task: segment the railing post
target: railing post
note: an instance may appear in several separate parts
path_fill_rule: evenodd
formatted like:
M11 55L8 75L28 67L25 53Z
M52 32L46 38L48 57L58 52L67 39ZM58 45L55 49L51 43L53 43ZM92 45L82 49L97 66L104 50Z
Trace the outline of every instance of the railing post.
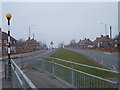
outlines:
M21 70L23 67L23 58L21 56Z
M5 77L6 79L7 70L7 66L5 61Z
M120 67L118 67L118 90L120 90ZM118 65L119 65L119 64L118 63Z
M55 71L54 66L54 59L52 59L53 65L53 76L54 74L54 69Z
M74 63L72 63L72 85L74 88Z
M118 74L118 90L120 90L120 71Z
M118 90L120 90L120 57L119 59L120 53L120 44L118 47ZM119 3L119 8L120 6L120 1ZM120 14L119 15L120 17Z
M11 63L8 63L8 79L11 79Z
M42 67L44 70L44 60L42 60Z

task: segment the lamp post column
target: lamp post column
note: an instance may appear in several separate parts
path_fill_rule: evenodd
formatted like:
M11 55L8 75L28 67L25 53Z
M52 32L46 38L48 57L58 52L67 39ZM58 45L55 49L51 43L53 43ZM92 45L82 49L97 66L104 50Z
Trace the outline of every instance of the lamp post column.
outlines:
M8 21L8 78L10 78L11 74L11 68L10 70L11 66L10 55L10 20L12 16L9 12L7 15L6 13L6 17Z

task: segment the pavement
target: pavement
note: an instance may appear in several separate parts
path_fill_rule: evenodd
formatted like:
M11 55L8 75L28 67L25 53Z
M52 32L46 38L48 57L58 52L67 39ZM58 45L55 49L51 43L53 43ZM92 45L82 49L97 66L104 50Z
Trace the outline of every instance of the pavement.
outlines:
M0 90L2 89L2 72L0 72Z
M3 73L5 73L2 68L1 68L0 69L0 90L2 89L9 88L13 88L12 84L10 80L11 79L5 79L5 74ZM2 63L0 63L0 67L3 67L2 66Z
M55 77L50 74L45 72L41 69L36 66L36 63L40 62L38 61L40 60L44 57L48 57L56 51L54 50L55 51L49 50L45 50L47 51L40 52L33 55L26 56L22 57L22 60L21 58L17 58L13 59L17 65L21 68L22 68L22 70L35 85L37 88L70 88L70 87L59 80L55 78Z
M1 72L0 75L1 73L0 78L0 88L6 89L7 88L13 88L13 86L10 79L5 79L4 72Z
M26 68L28 66L32 64L34 64L34 62L40 62L38 61L44 57L47 57L51 55L56 51L54 50L55 51L51 50L45 50L43 51L30 53L24 54L25 53L21 54L12 56L13 59L17 65L21 68L22 68L23 71L28 77L35 85L38 88L70 88L70 87L59 80L57 79L53 76L48 73L44 72L42 69L38 68L36 69L32 67ZM10 80L4 78L4 69L5 68L0 67L2 68L1 72L2 70L3 74L1 77L2 82L0 83L3 88L12 88L12 84ZM7 60L4 56L4 61L0 61L1 64L2 62L3 66L4 67L4 65L5 61Z
M39 68L31 67L32 68L28 67L30 68L26 68L23 70L24 72L34 84L37 88L70 88L70 87L59 80L50 74L46 72Z
M0 58L0 90L1 90L1 88L13 88L11 81L9 79L5 79L4 72L4 67L5 63L7 60L7 56L3 57ZM33 52L25 53L13 55L11 55L11 58L17 58L26 57L37 54L37 53L44 52L44 50L40 51Z
M89 50L77 49L72 49L70 48L68 49L78 53L82 54L89 57L90 58L100 63L102 63L102 64L107 66L111 69L118 70L118 53L112 53L100 51L93 50Z

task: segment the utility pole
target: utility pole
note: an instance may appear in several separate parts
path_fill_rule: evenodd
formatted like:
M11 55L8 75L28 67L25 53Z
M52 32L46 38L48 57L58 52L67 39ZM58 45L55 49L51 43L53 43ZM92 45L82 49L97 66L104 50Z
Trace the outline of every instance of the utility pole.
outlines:
M110 37L112 40L112 26L110 26Z
M33 41L35 36L33 32Z
M29 28L29 35L28 39L30 39L30 25Z
M8 78L10 78L11 74L11 65L10 52L10 20L12 16L9 12L7 15L6 13L6 17L8 21Z
M107 37L107 28L105 23L105 34Z
M105 26L105 37L107 34L107 28L106 23L101 23L99 24L104 24Z
M28 39L30 39L31 33L31 26L36 26L34 25L29 25L29 35Z

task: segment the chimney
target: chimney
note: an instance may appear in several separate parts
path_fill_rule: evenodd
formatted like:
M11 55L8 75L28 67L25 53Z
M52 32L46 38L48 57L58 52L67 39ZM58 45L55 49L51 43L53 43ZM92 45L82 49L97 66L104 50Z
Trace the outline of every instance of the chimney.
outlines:
M110 37L112 40L112 26L110 26Z
M34 32L33 34L33 41L34 39Z
M109 38L109 35L107 35L105 36Z
M100 36L103 37L103 35Z
M30 40L30 37L27 38Z
M86 38L85 39L86 41Z

